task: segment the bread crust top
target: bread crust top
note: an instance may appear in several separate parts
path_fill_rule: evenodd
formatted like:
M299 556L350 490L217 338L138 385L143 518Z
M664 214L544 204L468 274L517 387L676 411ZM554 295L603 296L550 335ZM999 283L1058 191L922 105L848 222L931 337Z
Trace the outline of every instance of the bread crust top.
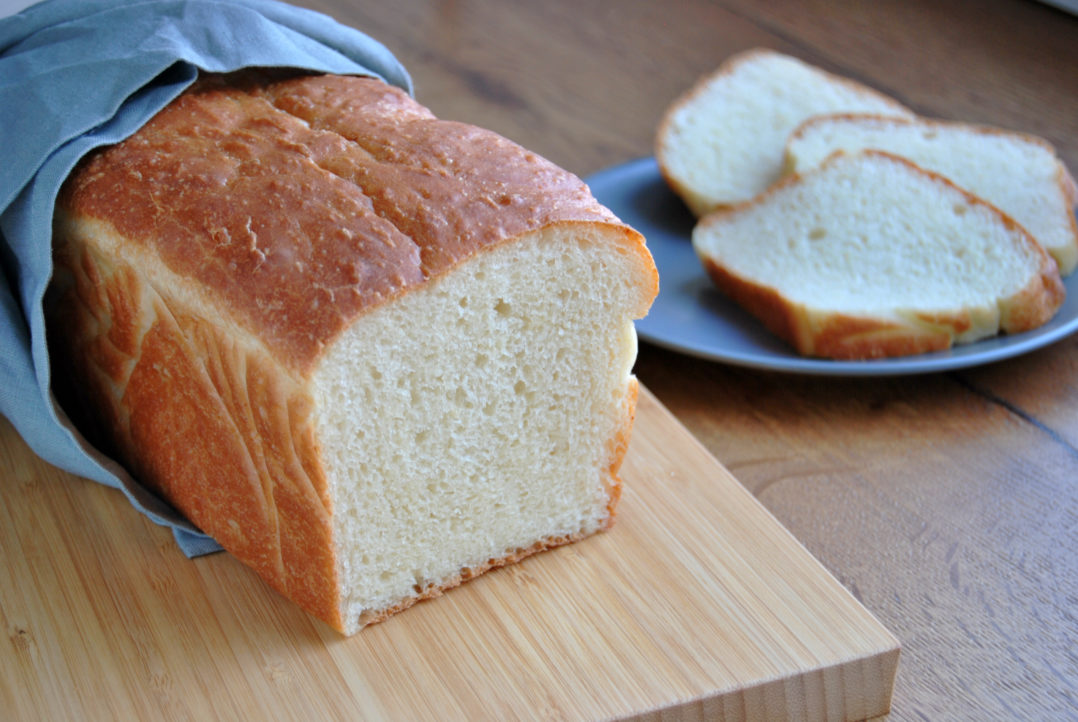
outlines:
M618 224L618 220L595 200L582 180L491 131L437 118L403 91L376 79L341 76L269 76L263 71L242 71L238 74L205 76L129 139L91 155L69 179L57 204L64 218L110 224L123 245L117 252L139 256L143 266L157 264L211 298L213 308L230 310L235 322L261 340L286 367L299 374L309 374L333 339L358 315L447 270L478 251L548 225L565 221ZM647 258L642 236L622 225L625 243Z

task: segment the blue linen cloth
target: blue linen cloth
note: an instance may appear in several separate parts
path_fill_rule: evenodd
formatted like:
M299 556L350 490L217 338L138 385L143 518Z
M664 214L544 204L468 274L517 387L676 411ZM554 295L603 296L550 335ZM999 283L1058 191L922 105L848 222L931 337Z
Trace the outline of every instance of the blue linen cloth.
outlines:
M78 160L92 149L127 138L194 81L199 71L227 72L246 67L291 67L331 73L375 76L413 92L407 71L381 43L322 14L267 0L47 0L0 21L0 410L38 456L66 471L122 490L134 506L155 522L171 528L179 546L190 557L219 550L219 546L151 492L137 483L121 466L88 445L52 398L42 301L52 271L51 238L53 208L59 187Z

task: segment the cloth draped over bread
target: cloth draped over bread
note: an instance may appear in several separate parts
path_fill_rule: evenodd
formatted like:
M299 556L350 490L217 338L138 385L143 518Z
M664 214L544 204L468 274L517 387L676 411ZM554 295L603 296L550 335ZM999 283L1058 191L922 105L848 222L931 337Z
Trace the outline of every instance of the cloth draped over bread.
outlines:
M160 499L138 484L121 466L87 444L52 398L42 302L52 271L51 240L53 209L59 188L76 163L92 149L126 139L192 83L200 72L229 72L248 67L284 67L339 74L373 76L413 92L408 73L387 48L369 36L315 12L265 0L47 0L0 21L0 353L0 410L39 457L68 472L121 490L137 509L155 522L171 528L179 547L191 558L221 548Z

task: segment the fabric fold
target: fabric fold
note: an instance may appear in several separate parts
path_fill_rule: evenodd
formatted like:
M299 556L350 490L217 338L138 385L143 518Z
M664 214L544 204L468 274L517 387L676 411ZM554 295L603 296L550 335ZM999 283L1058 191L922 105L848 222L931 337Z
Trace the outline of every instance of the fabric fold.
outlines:
M33 451L47 462L74 474L122 490L134 506L156 523L170 527L184 553L191 557L220 549L215 542L127 474L122 467L90 446L57 406L50 390L50 374L42 301L52 270L51 237L53 209L59 188L76 163L92 149L124 140L196 80L199 72L229 72L248 67L289 67L321 72L374 76L412 92L410 76L388 49L368 35L342 25L324 15L271 0L47 0L0 21L0 169L0 340L0 412L10 421Z

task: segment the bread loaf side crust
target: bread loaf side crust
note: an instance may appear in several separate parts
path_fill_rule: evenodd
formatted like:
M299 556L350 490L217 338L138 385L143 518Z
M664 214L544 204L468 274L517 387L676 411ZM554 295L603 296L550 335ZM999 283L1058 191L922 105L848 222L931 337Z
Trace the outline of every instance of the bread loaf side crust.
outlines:
M336 589L338 585L332 542L331 505L310 418L314 405L305 388L283 373L261 348L248 346L158 294L129 265L114 265L90 247L68 243L58 246L54 266L61 281L51 287L49 335L58 394L90 440L124 462L133 475L179 508L191 522L208 533L284 595L333 626L340 627Z
M595 224L607 230L602 236L639 262L641 316L657 292L658 277L642 238L597 203L581 180L489 131L436 119L404 93L372 79L318 76L269 79L255 72L236 76L204 78L126 142L92 155L71 175L59 198L55 238L57 279L48 295L49 339L57 374L73 380L67 401L91 410L83 427L103 432L94 440L274 587L341 632L352 632L342 614L330 495L311 418L314 408L310 380L324 352L356 318L427 282L477 254L554 224ZM372 615L365 623L385 617L490 568L577 538L561 537L538 542ZM635 381L623 431L611 444L611 473L620 465L632 420ZM611 520L621 485L614 474L609 481Z

